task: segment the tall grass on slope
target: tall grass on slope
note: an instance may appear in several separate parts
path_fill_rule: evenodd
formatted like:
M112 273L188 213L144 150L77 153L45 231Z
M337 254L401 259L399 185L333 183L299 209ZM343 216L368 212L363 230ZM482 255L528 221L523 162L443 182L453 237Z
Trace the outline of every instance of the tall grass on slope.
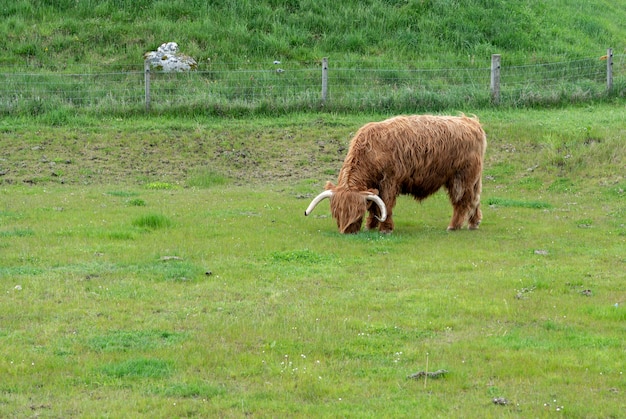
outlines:
M136 63L144 53L167 41L176 41L201 63L209 60L227 62L282 60L313 62L329 55L337 60L392 61L460 62L483 61L495 53L506 54L511 63L524 64L531 55L540 61L555 61L555 59L588 57L591 52L613 47L622 51L626 30L617 23L626 20L626 13L619 3L608 3L601 0L574 3L569 1L537 2L524 3L504 0L432 1L390 1L376 0L365 3L353 0L337 3L329 0L289 2L239 0L219 2L176 0L166 2L155 0L128 1L124 0L86 0L46 2L8 1L0 9L0 34L11 41L2 57L2 63L15 64L25 59L45 67L62 68L73 64L102 61L127 65Z

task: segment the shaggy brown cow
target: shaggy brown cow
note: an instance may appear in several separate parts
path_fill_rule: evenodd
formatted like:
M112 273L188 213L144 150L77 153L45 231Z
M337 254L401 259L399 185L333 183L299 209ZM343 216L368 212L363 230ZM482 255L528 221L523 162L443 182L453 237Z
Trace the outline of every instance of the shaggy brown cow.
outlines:
M482 183L481 179L484 155L486 148L486 135L476 117L416 115L395 117L381 122L369 123L359 129L351 142L349 150L339 174L337 186L328 181L325 190L314 199L304 213L308 216L322 199L329 198L331 211L341 233L356 233L360 230L366 210L370 213L366 223L368 229L379 227L381 233L391 233L394 228L392 214L398 194L409 194L419 201L437 192L442 186L446 188L453 208L453 215L447 230L459 230L467 219L470 229L477 229L481 221L480 198Z

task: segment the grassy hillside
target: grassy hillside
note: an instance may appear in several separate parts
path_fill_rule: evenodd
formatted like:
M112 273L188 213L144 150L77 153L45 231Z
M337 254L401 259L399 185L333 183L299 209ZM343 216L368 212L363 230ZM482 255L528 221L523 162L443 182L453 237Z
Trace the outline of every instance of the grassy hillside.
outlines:
M626 1L593 0L584 2L557 1L483 0L378 0L362 1L300 0L281 1L225 0L208 2L197 0L0 0L0 31L5 47L0 58L0 65L29 63L43 66L80 63L137 64L144 53L167 41L177 41L184 51L201 61L210 59L231 62L279 59L308 62L328 56L335 60L353 59L375 61L379 60L468 62L487 59L493 53L506 54L508 62L551 61L565 57L570 58L595 56L610 47L621 54L626 46Z

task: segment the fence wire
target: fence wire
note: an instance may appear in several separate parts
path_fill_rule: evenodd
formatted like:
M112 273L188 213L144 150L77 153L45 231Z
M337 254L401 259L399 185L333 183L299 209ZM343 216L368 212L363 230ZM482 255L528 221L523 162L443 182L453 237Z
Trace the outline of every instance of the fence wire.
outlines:
M205 63L195 71L183 73L163 73L150 70L149 99L151 110L166 113L170 111L222 113L241 111L304 110L308 109L397 111L426 110L434 111L447 108L479 107L490 104L490 63L463 68L416 68L414 63L361 64L356 62L330 62L327 81L328 95L322 98L322 76L321 63L306 65L295 63ZM50 111L67 110L97 113L115 113L144 112L146 108L146 78L142 64L125 68L81 66L79 72L49 72L27 67L13 67L2 71L3 82L0 86L0 115L36 115ZM501 105L529 105L562 101L577 101L606 96L606 61L590 58L563 62L502 67L500 81ZM626 68L623 54L614 57L613 77L614 93L623 96L626 91Z

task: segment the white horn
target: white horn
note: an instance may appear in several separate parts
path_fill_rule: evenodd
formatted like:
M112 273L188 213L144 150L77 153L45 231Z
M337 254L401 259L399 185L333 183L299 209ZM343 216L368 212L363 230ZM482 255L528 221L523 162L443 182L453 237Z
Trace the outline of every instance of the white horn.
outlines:
M375 202L379 207L381 211L381 216L376 218L379 222L383 222L386 220L387 216L387 212L385 204L382 199L378 196L374 194L369 194L366 196L366 200L369 200Z
M333 195L333 191L329 190L324 191L314 198L305 211L305 216L308 216L313 210L317 205L318 203L324 199L329 198Z

